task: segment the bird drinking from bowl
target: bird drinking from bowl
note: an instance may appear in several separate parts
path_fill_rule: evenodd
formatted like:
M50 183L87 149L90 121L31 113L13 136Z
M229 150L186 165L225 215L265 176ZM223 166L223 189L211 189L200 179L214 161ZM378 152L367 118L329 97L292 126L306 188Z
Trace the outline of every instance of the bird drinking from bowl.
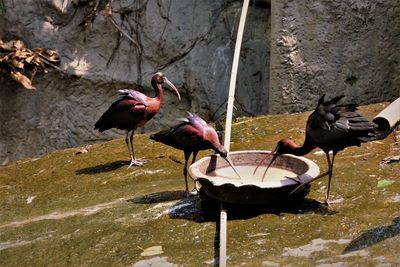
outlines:
M185 162L183 170L185 181L185 195L187 196L190 194L188 189L187 174L188 161L192 153L193 155L192 160L192 164L194 163L197 155L200 150L212 149L225 159L233 170L239 179L241 179L239 172L236 169L233 163L230 159L226 150L220 143L217 133L214 128L197 115L188 112L188 115L184 118L178 119L180 123L168 129L161 131L150 136L150 139L184 151Z
M291 192L294 192L305 185L322 177L328 175L328 185L325 197L325 204L329 205L329 197L330 187L333 170L334 159L337 153L347 147L354 146L360 146L362 143L378 139L376 133L377 125L371 122L357 111L358 104L349 104L341 105L337 104L345 95L338 96L328 101L324 101L324 94L319 100L316 109L308 118L306 126L306 133L305 140L302 146L297 145L291 139L283 139L278 142L273 152L273 156L268 166L266 171L279 156L285 154L290 154L300 156L307 154L317 147L321 148L324 152L327 158L328 166L328 170L314 178L300 185ZM333 153L331 158L329 154L331 150Z

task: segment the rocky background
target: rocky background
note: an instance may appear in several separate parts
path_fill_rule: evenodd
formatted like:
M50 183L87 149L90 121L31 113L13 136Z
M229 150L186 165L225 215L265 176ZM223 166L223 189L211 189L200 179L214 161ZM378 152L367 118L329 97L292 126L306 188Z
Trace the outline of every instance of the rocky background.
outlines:
M123 0L119 1L95 0L0 0L0 37L4 40L21 39L30 47L44 47L56 50L61 56L60 71L54 70L47 74L37 74L33 82L36 91L27 90L4 74L0 75L0 165L22 157L40 155L56 149L114 138L125 134L117 131L108 131L101 134L93 130L94 123L117 97L116 89L138 87L147 94L151 94L150 78L155 71L162 71L181 91L183 99L179 104L176 97L168 91L161 111L142 131L157 130L171 124L186 111L196 112L209 121L223 120L236 35L242 1L228 0L181 1L163 0ZM399 88L400 72L398 50L400 46L400 1L277 1L258 0L251 1L241 53L236 96L236 115L241 116L309 110L314 108L316 99L324 92L330 96L344 93L349 96L346 100L367 103L391 100L400 95Z
M400 59L398 51L400 47L400 1L332 0L334 1L273 1L272 8L272 15L271 60L269 112L273 113L303 111L313 109L318 98L324 93L330 96L343 94L347 96L345 100L363 104L392 100L400 96L400 70L399 63Z
M109 131L101 134L93 129L94 123L117 97L116 89L141 87L141 91L151 95L150 78L155 71L162 71L179 89L184 99L178 104L176 96L168 91L161 112L142 130L156 130L174 123L174 119L185 115L185 111L197 112L208 120L222 120L227 96L237 26L241 10L242 1L204 0L166 1L131 0L111 2L112 16L105 15L107 1L17 0L5 0L1 2L1 22L0 31L2 39L22 39L29 47L44 47L56 50L60 55L62 72L55 71L41 76L37 75L33 81L36 91L28 91L5 75L1 76L0 105L0 163L26 156L39 155L58 148L69 147L104 139L108 139L125 134L117 131ZM270 6L264 1L253 1L249 11L238 78L237 107L236 115L240 116L266 113L268 109Z

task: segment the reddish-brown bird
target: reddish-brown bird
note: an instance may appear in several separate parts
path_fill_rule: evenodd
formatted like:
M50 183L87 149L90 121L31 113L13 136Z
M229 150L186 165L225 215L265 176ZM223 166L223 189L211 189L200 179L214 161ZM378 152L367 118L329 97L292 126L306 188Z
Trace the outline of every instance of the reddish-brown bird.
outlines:
M227 150L220 143L217 133L213 127L207 123L201 118L188 112L188 116L184 118L179 119L180 123L168 129L161 131L150 136L150 139L184 151L185 163L183 171L185 179L185 196L189 195L187 176L187 167L189 158L193 153L192 164L194 163L197 155L200 150L212 149L227 161L232 167L240 179L240 176L229 159Z
M163 102L164 98L163 83L169 85L176 93L180 101L181 98L179 92L175 86L160 72L156 72L151 79L151 84L155 92L155 97L149 97L138 91L129 89L123 89L118 91L122 97L113 103L109 108L100 118L95 124L95 128L102 132L111 128L115 128L127 131L125 141L128 147L131 160L130 164L128 168L134 165L138 166L142 166L144 162L136 159L133 146L133 136L136 129L144 125L158 113Z
M310 181L299 186L293 192L297 190L301 187L324 176L328 175L328 185L325 199L325 203L329 206L329 194L335 156L340 151L351 146L360 146L362 143L374 140L377 138L375 131L377 126L362 115L357 111L358 104L350 104L340 105L336 104L345 96L341 95L329 101L325 101L323 96L319 99L317 107L307 120L306 129L305 140L302 146L299 146L289 139L283 139L278 142L273 152L273 158L267 167L271 166L275 159L282 154L291 154L299 156L303 156L318 147L323 150L326 155L328 166L328 170L314 178ZM332 150L332 157L328 154Z

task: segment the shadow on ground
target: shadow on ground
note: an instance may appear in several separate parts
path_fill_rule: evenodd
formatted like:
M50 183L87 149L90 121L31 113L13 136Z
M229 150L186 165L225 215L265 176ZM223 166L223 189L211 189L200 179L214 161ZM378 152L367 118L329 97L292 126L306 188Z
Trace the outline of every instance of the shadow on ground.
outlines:
M269 206L259 205L241 205L224 203L228 216L228 220L238 220L249 219L264 214L275 214L279 216L283 213L302 214L310 213L311 214L332 215L337 212L330 210L323 204L315 200L309 199L304 199L294 203L287 203L280 205ZM184 198L179 201L169 209L169 216L173 219L184 219L199 222L213 221L214 222L219 221L220 206L220 202L209 198L202 193L200 197L194 196L195 197Z
M88 174L96 174L100 173L113 171L118 169L126 165L130 165L130 161L127 161L119 160L109 163L101 164L96 166L80 169L75 171L75 172L77 175Z
M186 192L182 190L178 190L176 191L166 191L153 193L146 195L133 198L128 200L128 202L131 202L137 204L151 204L156 203L167 202L182 199L184 199L184 192Z
M344 249L343 254L344 254L364 249L375 244L385 240L396 236L400 234L400 216L393 219L393 224L370 229L363 233L355 239L351 241L349 245Z

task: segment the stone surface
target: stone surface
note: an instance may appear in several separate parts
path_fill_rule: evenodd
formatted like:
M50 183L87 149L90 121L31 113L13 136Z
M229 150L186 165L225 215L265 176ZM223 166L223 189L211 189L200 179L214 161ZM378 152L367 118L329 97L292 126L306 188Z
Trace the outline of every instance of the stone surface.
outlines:
M195 196L188 198L183 197L185 185L182 171L184 159L183 152L149 140L149 134L138 135L137 154L150 160L144 167L127 168L129 158L123 139L114 140L86 147L87 153L76 154L82 149L76 148L57 151L36 160L20 160L0 168L0 266L157 266L215 266L218 261L219 213L220 203L203 197ZM328 182L326 177L312 184L310 193L305 201L292 202L286 206L239 206L227 205L228 224L227 239L227 266L399 266L400 237L399 162L382 167L379 161L392 154L391 146L396 140L391 134L386 140L364 144L360 147L351 147L339 153L336 157L331 187L331 199L335 201L329 210L318 201L323 201L327 188L320 188ZM289 115L272 115L240 119L232 128L232 150L271 150L281 137L290 137L300 145L304 139L304 129L309 112ZM370 119L387 104L375 104L360 109ZM322 171L326 170L326 156L311 154L306 156L316 162ZM143 252L154 246L161 246L162 254L153 256L143 256ZM393 184L383 188L376 186L380 179L394 180ZM199 152L198 159L214 152L209 150Z
M271 42L271 53L270 112L275 113L300 111L313 109L318 98L324 93L330 96L342 94L347 94L346 101L355 101L359 103L369 103L392 100L400 96L400 72L399 59L400 37L399 33L400 23L400 1L366 1L360 0L338 1L285 1L273 1L271 20L272 27Z
M227 94L237 27L241 9L241 1L198 1L194 0L176 1L135 0L113 1L112 8L114 22L135 41L133 42L119 32L110 19L104 15L104 1L99 1L100 5L92 24L85 27L79 25L92 8L87 4L97 1L74 1L81 3L77 9L69 0L47 0L41 1L3 0L0 7L1 16L0 35L5 40L16 38L22 39L30 47L47 47L57 50L62 60L61 65L62 73L54 71L44 76L37 75L33 82L38 91L28 92L5 76L1 76L0 105L1 112L0 147L0 164L18 158L43 154L54 149L74 146L84 143L121 136L118 131L109 131L101 134L93 130L93 125L100 116L117 97L115 90L128 87L142 86L145 93L152 94L149 84L153 71L160 70L180 89L184 100L178 104L173 94L167 93L166 101L159 114L145 126L145 130L157 130L173 123L175 118L185 115L185 111L197 112L208 120L222 120ZM239 71L237 115L249 115L265 113L268 108L267 103L269 55L269 21L270 11L268 1L253 1L249 11Z

